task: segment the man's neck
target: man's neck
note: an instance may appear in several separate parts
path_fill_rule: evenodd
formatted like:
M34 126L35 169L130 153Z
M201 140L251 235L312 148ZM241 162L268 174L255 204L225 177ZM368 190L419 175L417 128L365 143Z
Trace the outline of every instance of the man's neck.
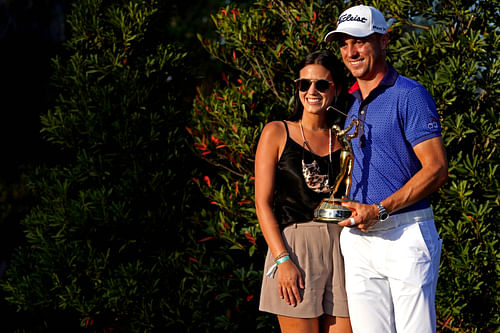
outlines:
M360 89L363 100L366 99L372 90L373 90L377 87L384 77L388 70L388 64L385 62L383 66L380 67L382 68L378 71L376 73L372 78L368 79L364 79L358 78L357 80L359 88Z

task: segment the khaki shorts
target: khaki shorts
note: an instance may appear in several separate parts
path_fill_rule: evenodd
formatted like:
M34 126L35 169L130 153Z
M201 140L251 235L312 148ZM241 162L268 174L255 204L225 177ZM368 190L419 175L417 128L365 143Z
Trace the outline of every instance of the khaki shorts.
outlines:
M339 245L339 237L342 227L332 223L311 222L288 225L283 231L282 235L287 249L292 260L302 273L305 289L300 289L302 301L294 307L286 303L279 295L277 276L279 268L273 278L264 275L275 262L269 250L266 258L261 293L259 310L289 317L304 318L315 318L325 314L333 316L348 317L347 297L345 290L345 281L343 257Z

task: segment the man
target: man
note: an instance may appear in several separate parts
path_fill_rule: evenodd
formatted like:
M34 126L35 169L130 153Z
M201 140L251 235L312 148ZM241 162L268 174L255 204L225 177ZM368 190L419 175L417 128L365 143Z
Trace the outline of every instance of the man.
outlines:
M432 97L422 85L397 73L385 59L388 42L387 25L383 16L377 9L367 6L356 6L343 11L338 20L337 29L327 34L325 40L338 42L344 63L357 80L351 90L355 100L348 116L359 119L359 134L352 142L354 158L354 166L350 196L353 201L345 205L353 211L352 217L338 224L345 227L341 236L341 247L345 262L348 304L354 332L395 332L416 333L435 332L436 319L434 303L442 241L436 231L432 209L426 198L447 181L447 160L442 140L439 119Z

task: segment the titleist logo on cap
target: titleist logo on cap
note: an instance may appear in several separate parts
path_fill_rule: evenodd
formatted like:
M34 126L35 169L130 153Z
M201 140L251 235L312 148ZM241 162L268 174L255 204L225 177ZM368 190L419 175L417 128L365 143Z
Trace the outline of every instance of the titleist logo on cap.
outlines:
M369 19L365 17L361 17L357 15L353 16L352 14L343 14L345 15L341 15L338 20L338 24L340 24L347 21L354 21L364 23Z
M335 34L345 34L359 38L366 37L374 33L384 34L387 33L387 24L383 15L380 11L373 7L369 6L360 5L358 6L352 7L342 12L337 21L337 29L328 33L324 39L327 43L335 39Z

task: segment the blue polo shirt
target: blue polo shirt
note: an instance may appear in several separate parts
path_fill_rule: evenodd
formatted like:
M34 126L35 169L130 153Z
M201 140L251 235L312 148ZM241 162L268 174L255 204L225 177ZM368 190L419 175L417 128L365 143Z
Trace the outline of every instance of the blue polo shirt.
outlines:
M356 99L349 112L349 116L360 119L360 126L358 136L352 140L354 163L350 196L352 200L368 204L380 202L398 190L417 172L421 169L421 164L413 150L414 146L431 138L441 136L441 126L434 102L428 91L418 82L398 74L390 64L389 69L378 86L363 101L360 89L356 83L350 91ZM429 207L429 201L425 199L395 213L400 213ZM346 126L349 125L349 117L346 121Z

